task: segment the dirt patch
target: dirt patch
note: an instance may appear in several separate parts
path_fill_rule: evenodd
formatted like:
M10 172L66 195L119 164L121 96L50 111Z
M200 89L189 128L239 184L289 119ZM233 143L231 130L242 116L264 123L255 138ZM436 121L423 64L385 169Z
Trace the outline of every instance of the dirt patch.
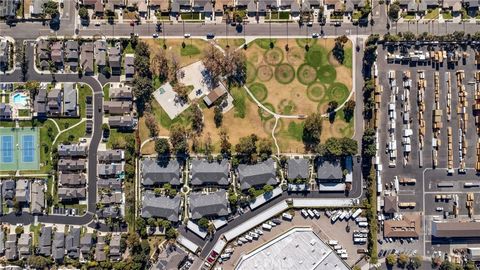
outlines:
M150 155L155 153L155 141L148 141L142 148L141 153L144 155Z
M333 66L334 67L342 66L341 65L341 64L335 57L331 51L328 56L328 60L329 64Z
M181 67L189 65L202 59L204 49L208 47L210 43L200 39L166 39L165 43L167 47L166 49L167 57L170 58L172 54L177 56L180 60ZM163 39L141 39L148 44L151 51L151 56L163 49ZM187 50L190 48L194 48L198 49L199 53L188 55L182 55L182 51L184 49L183 54L188 54ZM186 49L182 48L182 42L185 42Z
M305 50L297 47L292 47L294 48L290 48L286 55L287 55L287 61L293 66L300 66L303 62L304 64Z

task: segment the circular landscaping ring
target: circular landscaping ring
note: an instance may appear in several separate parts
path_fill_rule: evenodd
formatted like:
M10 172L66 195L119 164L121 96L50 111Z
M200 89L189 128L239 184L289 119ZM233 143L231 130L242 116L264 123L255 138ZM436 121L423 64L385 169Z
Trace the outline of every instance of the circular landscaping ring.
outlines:
M273 118L274 116L267 111L259 107L258 110L259 115L262 121L266 121ZM268 103L264 103L262 104L272 112L275 112L274 106L272 104Z
M325 51L320 47L316 45L310 47L310 48L306 54L306 62L312 66L316 67L320 67L323 63L327 63L326 62L327 57Z
M297 70L297 78L299 82L303 84L308 85L312 83L316 80L317 76L317 72L315 68L314 67L307 64L302 64Z
M280 64L283 60L284 57L281 49L277 47L272 48L274 49L270 49L265 52L264 57L265 61L269 64L272 65L276 65Z
M269 81L273 76L273 70L270 66L266 65L261 65L263 66L258 67L257 72L257 76L260 81Z
M275 77L278 82L282 84L287 84L293 81L295 77L295 71L293 67L290 64L284 63L279 65L275 68Z
M330 84L334 82L336 78L336 72L335 68L330 65L325 65L320 67L317 73L317 76L320 82L328 84Z
M279 112L284 115L290 115L294 113L296 111L297 107L295 103L292 100L282 99L278 105Z
M303 63L305 62L305 50L297 47L292 47L294 48L290 48L289 52L287 54L287 61L294 66L299 66Z
M349 90L347 86L341 83L335 82L327 89L327 91L326 95L329 101L333 101L331 100L337 101L339 105L346 101L349 95Z
M273 117L263 122L263 128L264 130L267 134L271 134L272 130L274 127L276 122L274 118ZM280 118L275 129L274 134L277 134L282 130L283 126L283 122Z
M264 101L267 97L268 96L268 92L266 87L264 84L258 83L253 83L253 84L249 86L249 88L252 93L259 102L260 102Z
M248 62L246 64L246 83L251 83L255 80L257 72L254 65L252 63Z
M312 101L316 102L320 102L323 98L325 95L325 86L318 82L311 84L307 89L307 97Z

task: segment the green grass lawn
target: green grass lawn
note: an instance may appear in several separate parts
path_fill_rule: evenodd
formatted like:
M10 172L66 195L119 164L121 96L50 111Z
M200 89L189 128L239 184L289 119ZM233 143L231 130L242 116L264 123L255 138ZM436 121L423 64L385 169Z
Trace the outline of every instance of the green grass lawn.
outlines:
M83 122L76 127L69 130L61 134L58 138L55 144L57 145L64 142L68 142L73 143L78 142L79 138L85 136L86 124L86 122Z
M90 86L86 84L84 84L79 86L78 87L79 104L80 116L82 118L86 117L86 97L88 96L92 96L93 94L93 92Z
M110 134L109 139L107 143L107 148L111 149L116 148L124 149L126 146L126 141L127 143L129 137L134 137L133 133L126 133L118 131L115 129L110 129Z
M230 90L230 93L234 99L233 103L234 107L234 116L238 118L245 118L247 112L246 111L246 103L245 99L247 94L244 89L236 87L235 87Z
M161 125L161 126L169 129L174 123L180 123L183 125L188 125L189 123L188 115L189 109L185 110L184 112L173 119L171 119L168 115L158 103L155 99L151 102L152 106L152 112L157 120Z
M56 121L58 125L60 129L60 130L64 130L80 122L82 120L79 118L51 118Z
M129 42L127 47L123 50L123 55L128 54L134 54L135 52L135 51L132 47L130 42Z
M192 12L188 13L181 13L180 16L182 20L203 20L204 18L203 14L198 12Z
M439 15L439 9L437 8L438 9L428 10L426 16L425 14L424 19L438 19Z
M345 48L344 53L344 60L343 65L346 67L351 69L352 68L353 54L353 49L351 48Z
M38 240L40 235L40 230L41 226L40 224L36 225L32 225L34 224L30 225L30 232L33 233L33 245L35 248L38 244Z
M185 47L180 49L181 56L190 56L197 55L201 53L200 49L194 45L190 44L186 44Z
M275 46L276 40L277 39L262 38L260 39L255 39L254 41L260 48L265 49L270 49L270 42L272 42Z
M104 101L108 101L109 99L109 95L110 83L107 83L103 88L103 97Z
M453 18L453 14L452 16L451 12L446 12L442 13L442 15L443 19L448 20L454 19Z
M324 47L316 45L313 45L309 50L306 55L306 62L312 66L317 67L319 67L328 64L328 53Z
M411 20L415 19L415 16L407 13L402 13L401 16L404 20Z
M21 117L26 117L30 116L30 110L28 109L19 109L18 111L18 115Z

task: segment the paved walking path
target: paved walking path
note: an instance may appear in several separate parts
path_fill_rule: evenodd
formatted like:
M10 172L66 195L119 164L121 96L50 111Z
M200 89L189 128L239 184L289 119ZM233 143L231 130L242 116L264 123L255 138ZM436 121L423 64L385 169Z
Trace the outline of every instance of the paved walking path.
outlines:
M52 143L53 146L56 142L56 141L60 135L69 130L72 129L86 121L86 118L82 118L79 122L68 128L60 131L59 132L56 136ZM56 123L57 129L59 128L56 122L54 121L55 125Z

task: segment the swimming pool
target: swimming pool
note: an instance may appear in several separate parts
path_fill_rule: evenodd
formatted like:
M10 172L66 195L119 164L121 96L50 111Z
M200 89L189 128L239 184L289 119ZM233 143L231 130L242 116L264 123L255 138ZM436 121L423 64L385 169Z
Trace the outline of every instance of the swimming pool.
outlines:
M17 93L13 95L13 101L15 105L17 105L26 106L27 102L27 96L23 94L19 93Z

